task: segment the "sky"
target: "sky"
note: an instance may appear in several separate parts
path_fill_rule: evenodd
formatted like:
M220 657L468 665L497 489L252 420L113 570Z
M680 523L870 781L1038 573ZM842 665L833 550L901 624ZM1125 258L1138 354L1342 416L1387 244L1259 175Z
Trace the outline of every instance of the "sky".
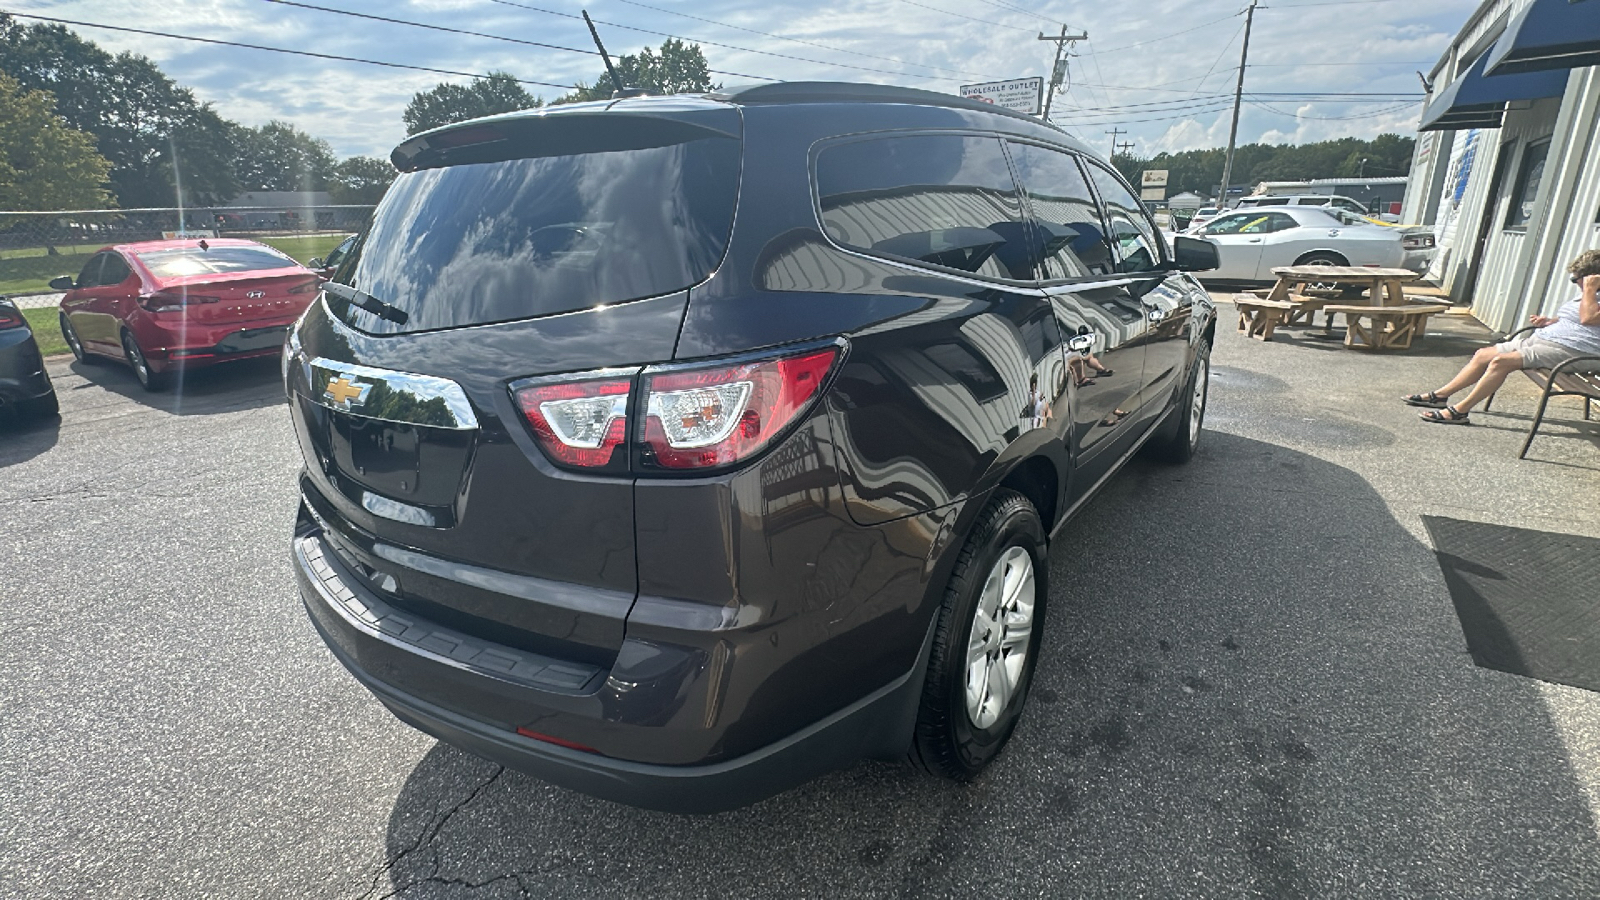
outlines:
M670 34L700 44L717 79L726 86L764 79L875 82L958 94L961 84L1048 74L1055 45L1037 38L1040 31L1056 35L1063 24L1089 38L1073 46L1066 87L1053 101L1052 120L1102 152L1109 152L1114 128L1139 156L1226 145L1247 0L1101 0L1089 2L1010 0L762 0L303 0L308 4L578 49L594 46L578 13L587 8L612 56L657 46ZM1428 73L1479 0L1284 0L1260 5L1253 20L1239 142L1298 143L1341 137L1413 132L1422 103L1417 69ZM361 19L261 0L0 0L6 11L469 73L505 70L522 80L560 85L594 81L604 70L597 56ZM401 115L412 95L444 81L467 82L469 78L73 26L68 26L109 50L142 53L226 117L251 126L281 119L329 142L338 156L387 154L405 135ZM548 100L565 90L527 83L527 90ZM1370 97L1303 96L1334 93L1385 95Z

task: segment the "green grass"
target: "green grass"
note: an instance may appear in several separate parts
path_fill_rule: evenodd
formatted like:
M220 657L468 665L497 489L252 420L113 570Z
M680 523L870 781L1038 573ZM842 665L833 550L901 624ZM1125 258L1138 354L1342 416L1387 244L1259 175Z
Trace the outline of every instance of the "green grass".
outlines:
M25 309L21 310L31 329L42 354L46 356L69 353L70 349L62 336L59 325L59 309L53 305L48 307Z
M76 276L86 261L102 244L56 245L57 255L51 256L44 246L0 251L0 294L29 294L49 291L48 280L60 275ZM311 258L325 256L343 240L344 234L332 235L271 237L254 239L274 247L303 264Z

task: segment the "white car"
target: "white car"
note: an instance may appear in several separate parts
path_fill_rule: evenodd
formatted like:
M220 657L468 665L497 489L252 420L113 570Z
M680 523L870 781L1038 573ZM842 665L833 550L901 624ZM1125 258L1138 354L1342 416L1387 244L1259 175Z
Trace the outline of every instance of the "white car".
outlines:
M1185 233L1193 234L1203 225L1220 214L1222 210L1217 207L1203 207L1198 209L1190 219Z
M1354 216L1341 217L1322 207L1267 207L1230 212L1208 222L1197 233L1219 247L1220 267L1203 275L1207 281L1271 281L1273 267L1320 264L1342 266L1403 267L1424 272L1430 253L1410 252L1404 243L1410 239L1397 229L1376 225Z

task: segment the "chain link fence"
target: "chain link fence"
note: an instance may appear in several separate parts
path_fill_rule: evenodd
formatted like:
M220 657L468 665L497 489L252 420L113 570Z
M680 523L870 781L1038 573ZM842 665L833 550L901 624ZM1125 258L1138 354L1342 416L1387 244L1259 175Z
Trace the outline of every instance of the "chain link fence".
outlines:
M303 263L314 256L326 255L343 237L364 227L374 207L370 205L316 205L287 207L261 206L0 212L0 294L22 295L48 292L48 280L61 274L75 275L90 255L107 245L176 237L240 237L271 245Z

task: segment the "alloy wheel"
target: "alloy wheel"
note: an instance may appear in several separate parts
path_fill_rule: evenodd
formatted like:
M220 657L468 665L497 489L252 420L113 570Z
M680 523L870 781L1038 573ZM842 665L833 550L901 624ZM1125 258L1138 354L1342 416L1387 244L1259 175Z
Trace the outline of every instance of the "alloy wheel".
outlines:
M1209 359L1202 359L1196 375L1191 400L1188 427L1189 432L1188 437L1191 448L1197 443L1201 428L1208 398L1209 368Z
M996 724L1012 701L1023 679L1032 632L1036 594L1033 557L1024 546L1011 546L1001 556L987 576L977 603L969 638L965 692L968 718L976 728L987 729Z
M129 363L141 384L148 386L151 382L153 374L147 361L132 335L124 331L122 338L122 343Z

